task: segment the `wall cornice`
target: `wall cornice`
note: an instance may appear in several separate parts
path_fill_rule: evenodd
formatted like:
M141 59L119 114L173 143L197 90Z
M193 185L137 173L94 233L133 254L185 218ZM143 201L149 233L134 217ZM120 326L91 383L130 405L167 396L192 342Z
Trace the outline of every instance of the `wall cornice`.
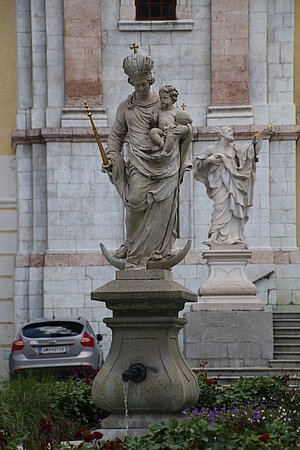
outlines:
M18 129L13 130L11 137L12 146L15 150L17 145L32 144L37 144L51 142L94 142L95 138L92 129L87 127L65 127L63 128L48 128ZM277 141L280 140L297 140L300 135L300 125L277 125L273 127L274 131L271 135L265 137L265 139ZM218 140L218 127L213 126L194 127L193 132L193 142ZM233 126L235 139L240 140L247 140L252 139L255 133L261 130L265 126L249 125L237 125ZM103 141L106 141L111 129L108 127L103 127L98 130L100 136Z

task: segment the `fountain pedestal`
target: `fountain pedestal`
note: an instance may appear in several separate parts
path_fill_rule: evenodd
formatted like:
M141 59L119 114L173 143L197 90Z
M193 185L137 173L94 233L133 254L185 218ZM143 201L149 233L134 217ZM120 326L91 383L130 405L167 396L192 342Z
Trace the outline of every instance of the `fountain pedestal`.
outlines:
M116 280L109 282L92 293L92 299L105 302L108 309L113 310L113 318L108 318L103 321L112 329L112 343L108 357L98 373L93 383L92 394L95 403L103 409L111 412L110 416L103 421L103 428L122 429L135 430L133 434L139 434L136 430L145 430L149 425L157 420L166 419L173 415L180 415L182 410L194 404L198 398L198 388L197 379L187 364L180 350L178 340L178 332L185 325L186 320L178 317L178 312L184 308L185 302L197 302L197 296L189 290L174 282L172 272L158 269L147 269L143 270L116 271ZM131 367L137 376L127 381ZM137 372L142 366L147 370L140 378ZM128 408L128 417L125 417L125 404Z

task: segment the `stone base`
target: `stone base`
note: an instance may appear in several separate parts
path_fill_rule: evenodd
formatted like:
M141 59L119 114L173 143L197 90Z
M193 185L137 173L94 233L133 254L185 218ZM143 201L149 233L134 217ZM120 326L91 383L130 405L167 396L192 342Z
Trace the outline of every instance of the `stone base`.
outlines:
M157 414L149 415L145 414L141 415L129 416L125 418L125 415L118 415L112 414L101 422L101 429L99 429L103 434L103 439L108 439L112 440L118 437L123 440L125 436L131 437L141 437L149 433L149 426L155 422L162 421L168 423L171 417L177 417L181 421L187 420L187 417L183 413L178 414L169 415L161 414Z
M92 299L106 302L107 308L113 310L113 318L103 319L112 331L112 344L107 358L93 382L92 396L96 404L103 409L124 420L126 405L129 412L130 428L145 428L159 416L169 417L194 404L198 397L198 386L196 377L188 366L179 348L178 333L187 321L178 317L178 312L184 308L185 302L194 302L198 299L191 291L172 281L173 272L159 269L121 270L116 272L116 280L109 282L92 293ZM144 377L137 380L128 376L133 367L142 366ZM117 427L115 419L106 418L106 422L113 428Z
M272 313L264 311L195 311L184 314L188 322L184 330L185 356L190 366L194 368L199 368L205 360L208 362L207 367L269 367L269 362L273 357L273 330Z
M254 118L252 109L252 105L229 105L231 106L223 105L213 105L208 107L207 122L207 126L211 126L228 125L228 126L235 125L252 125L254 122Z
M90 121L87 115L85 108L83 103L83 108L73 107L67 107L63 108L62 112L61 121L61 127L90 127L91 125ZM92 116L96 127L107 127L108 123L108 119L106 113L105 108L91 108Z
M208 277L204 284L199 289L199 299L198 304L192 306L192 311L201 310L223 310L227 311L234 310L263 310L264 306L261 300L256 297L256 286L249 280L245 271L247 261L251 256L251 252L247 250L237 249L231 245L224 248L207 250L203 254L203 258L206 259L209 271Z
M230 296L201 296L198 303L191 305L191 310L194 311L250 311L263 310L264 306L261 300L255 296Z

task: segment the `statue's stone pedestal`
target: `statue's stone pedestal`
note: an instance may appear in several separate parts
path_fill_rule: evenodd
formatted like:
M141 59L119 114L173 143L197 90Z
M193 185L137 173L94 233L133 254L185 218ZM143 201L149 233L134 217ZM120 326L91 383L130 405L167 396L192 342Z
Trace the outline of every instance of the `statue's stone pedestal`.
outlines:
M269 362L273 357L273 333L272 312L262 311L203 311L199 310L186 313L185 317L188 323L184 330L185 357L190 366L194 368L198 368L202 365L204 360L208 363L206 368L216 368L269 367Z
M209 272L208 278L204 284L199 289L199 302L191 307L191 311L204 310L210 310L214 311L219 310L223 311L244 310L263 310L263 303L256 295L256 287L248 278L245 271L247 261L251 256L251 251L230 249L227 248L221 249L215 249L209 250L203 253L203 258L207 260Z
M92 293L92 299L105 302L107 307L113 311L113 318L108 318L103 321L112 329L112 342L109 354L93 383L92 395L96 404L103 409L111 412L110 416L103 421L103 429L121 429L128 428L130 436L130 430L145 429L156 420L167 419L171 416L181 414L182 410L196 402L198 397L197 379L188 366L180 350L178 342L178 332L186 323L185 319L178 318L178 311L182 310L186 301L195 302L197 296L187 289L172 281L172 274L169 270L144 270L116 271L116 280L109 282ZM146 367L146 377L141 381L123 381L122 374L136 364ZM126 405L128 409L128 417L125 417Z
M208 362L207 367L223 368L256 367L269 367L269 360L273 358L273 336L272 313L264 311L263 303L256 295L256 286L248 280L245 270L247 262L251 256L251 252L243 249L222 248L218 247L203 253L203 257L207 260L209 271L208 280L199 288L199 298L198 303L191 306L191 312L185 314L188 323L184 331L185 355L189 364L194 368L200 367L204 360Z

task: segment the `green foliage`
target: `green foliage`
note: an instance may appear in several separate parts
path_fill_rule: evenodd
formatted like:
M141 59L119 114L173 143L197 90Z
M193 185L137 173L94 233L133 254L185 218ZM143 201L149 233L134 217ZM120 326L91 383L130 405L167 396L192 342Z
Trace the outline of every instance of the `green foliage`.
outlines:
M300 433L292 431L289 427L276 423L269 426L269 433L265 435L266 442L261 440L259 435L254 431L248 431L233 430L225 423L219 424L213 423L209 423L205 420L197 417L181 423L176 418L172 418L168 424L161 422L157 423L150 427L150 434L139 439L126 439L122 447L131 450L214 450L252 450L269 448L275 450L284 450L296 448L297 442L300 443Z
M292 422L296 426L300 427L300 410L298 406L300 403L300 387L290 387L288 384L289 378L287 375L283 377L278 376L268 377L253 377L251 378L241 377L229 386L223 386L218 383L216 379L208 380L205 375L198 376L199 392L199 398L195 408L209 407L209 409L226 407L228 409L235 408L238 404L239 408L250 405L252 408L265 406L265 414L271 422L275 418ZM208 381L211 381L208 386Z
M53 429L52 437L59 440L72 438L77 429L84 424L96 425L100 417L105 417L105 413L94 405L91 395L91 381L87 378L71 378L63 380L59 380L52 375L37 376L33 373L25 377L19 377L3 383L0 389L0 431L7 433L11 436L16 436L20 439L26 440L30 435L32 440L31 445L35 437L39 437L41 433L41 428L43 421L51 419L51 425Z
M292 388L287 385L288 377L265 377L241 378L228 387L220 385L217 379L209 380L203 370L199 376L199 399L197 405L186 412L186 416L182 421L172 417L169 423L159 422L150 426L149 434L141 438L107 441L101 440L101 433L90 431L92 425L97 423L98 417L104 417L104 413L95 406L91 397L91 382L88 378L82 379L78 378L58 380L51 376L18 378L5 383L0 388L0 450L17 450L17 444L22 443L25 450L41 450L50 448L60 450L71 448L66 444L61 444L62 440L74 438L76 430L85 441L80 449L109 450L125 449L130 450L256 450L267 448L273 450L292 450L300 447L300 387Z
M0 420L1 428L11 434L15 434L21 437L29 431L36 435L39 433L39 427L40 419L47 416L48 407L51 403L54 392L53 387L52 377L46 375L38 380L34 375L30 375L24 379L19 377L8 382L4 382L0 390Z
M51 405L55 411L60 411L64 418L75 420L80 419L83 424L92 423L97 423L100 418L106 417L107 413L106 413L96 406L91 397L91 391L92 383L90 379L83 378L69 379L57 381L54 383L55 395L52 401Z

